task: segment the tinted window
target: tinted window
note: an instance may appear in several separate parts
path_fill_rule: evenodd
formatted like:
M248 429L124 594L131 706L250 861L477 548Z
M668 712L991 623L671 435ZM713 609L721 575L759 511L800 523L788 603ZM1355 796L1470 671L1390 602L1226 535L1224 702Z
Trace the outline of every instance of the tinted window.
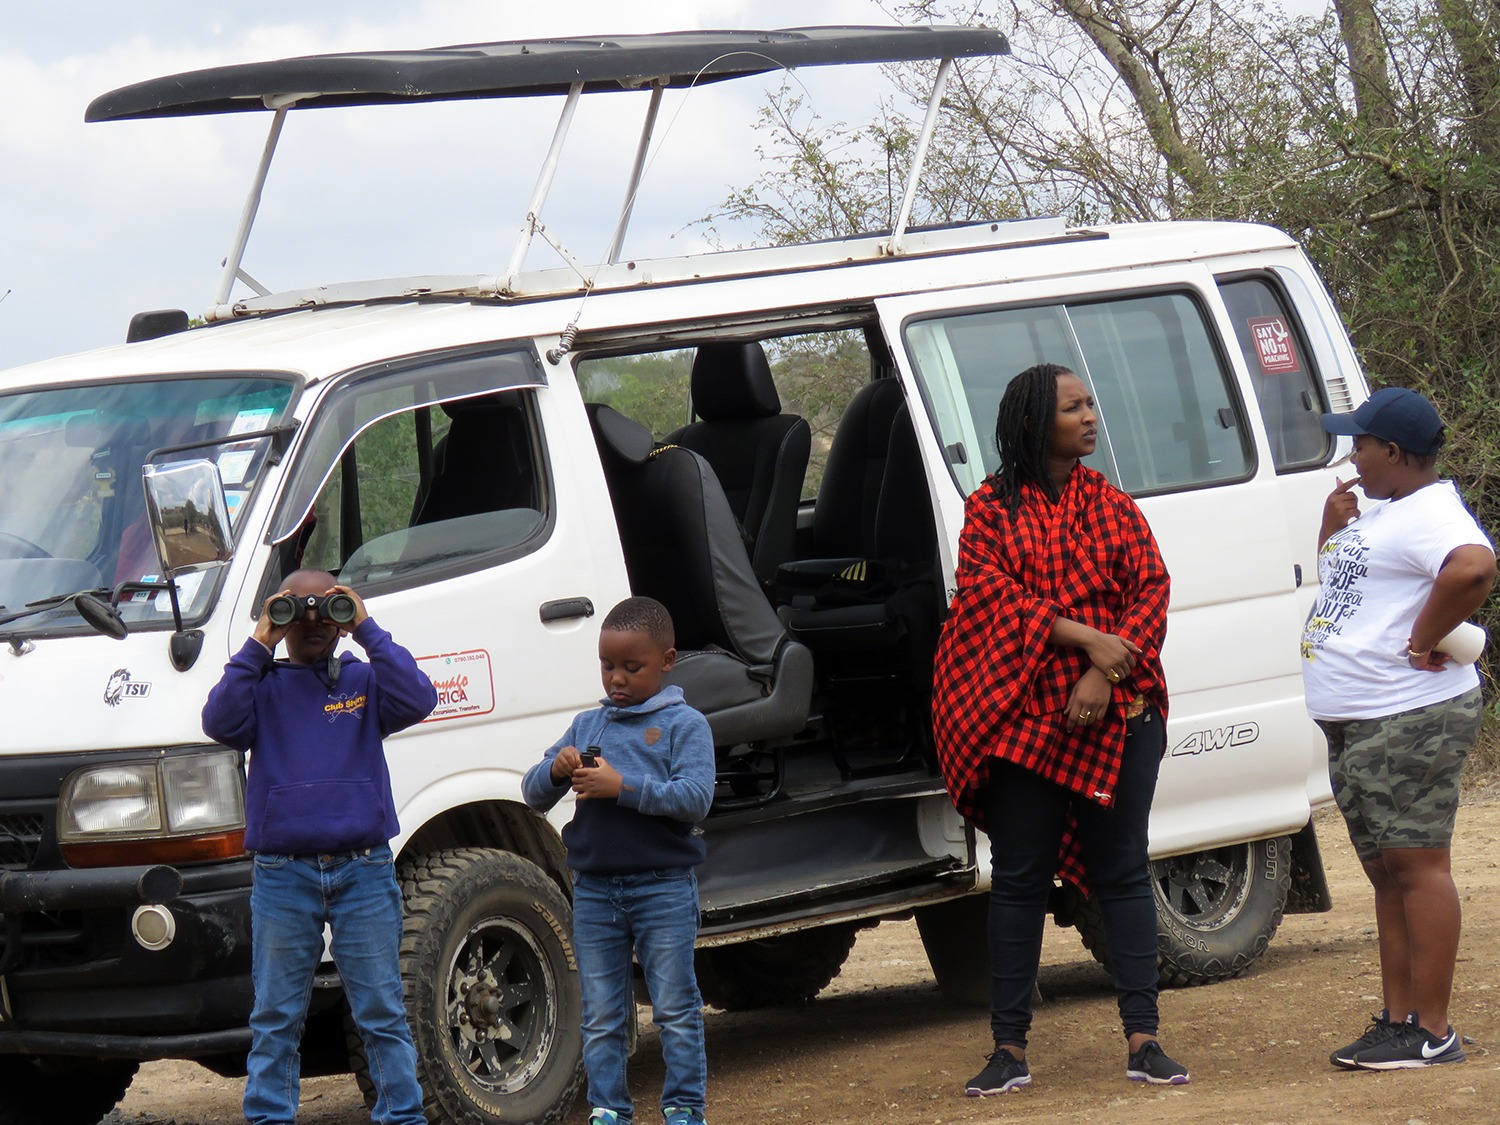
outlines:
M300 530L285 542L282 567L301 565L329 570L351 585L362 588L386 582L406 584L501 561L538 544L547 516L547 490L531 390L512 390L388 413L362 429L344 448L325 479Z
M1297 322L1278 290L1263 278L1250 278L1221 283L1220 289L1231 317L1269 437L1277 470L1323 464L1329 454L1331 439L1320 424L1320 415L1325 408L1318 391L1319 381Z
M1254 469L1251 448L1230 377L1199 304L1186 294L1164 293L1105 300L973 312L916 321L906 327L906 341L961 486L970 491L999 463L992 432L999 398L1013 375L1039 362L1056 362L1075 370L1092 388L1100 418L1099 449L1089 463L1131 494L1172 490L1243 478Z

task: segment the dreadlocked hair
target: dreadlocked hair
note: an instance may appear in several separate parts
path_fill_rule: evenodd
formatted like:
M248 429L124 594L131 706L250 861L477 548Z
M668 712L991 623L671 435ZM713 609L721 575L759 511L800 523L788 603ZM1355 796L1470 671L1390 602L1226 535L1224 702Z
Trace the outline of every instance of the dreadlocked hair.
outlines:
M663 650L670 648L675 644L674 627L669 611L659 602L648 597L636 596L623 600L610 610L600 625L603 630L645 633Z
M990 479L999 498L1012 513L1018 509L1024 484L1030 482L1040 487L1054 503L1060 498L1046 465L1057 407L1057 380L1059 376L1073 374L1070 368L1053 363L1040 363L1021 372L1009 382L1000 400L995 427L995 438L1000 465Z

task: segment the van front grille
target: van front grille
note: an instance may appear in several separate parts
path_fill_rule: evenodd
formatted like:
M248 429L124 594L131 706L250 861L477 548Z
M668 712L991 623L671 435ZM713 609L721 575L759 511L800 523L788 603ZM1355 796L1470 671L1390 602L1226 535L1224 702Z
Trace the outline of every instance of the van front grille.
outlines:
M44 830L44 821L40 815L28 814L0 813L0 869L21 870L29 867L37 854Z

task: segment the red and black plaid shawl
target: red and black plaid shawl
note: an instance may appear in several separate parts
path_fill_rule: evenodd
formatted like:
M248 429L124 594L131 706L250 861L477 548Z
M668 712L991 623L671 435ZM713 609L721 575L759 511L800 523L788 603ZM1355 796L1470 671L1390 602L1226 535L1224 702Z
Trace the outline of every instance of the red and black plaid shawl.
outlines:
M1099 473L1079 465L1054 506L1035 485L1024 486L1020 507L1011 514L988 480L968 499L956 573L957 588L936 654L933 718L937 752L949 794L958 810L981 829L985 828L980 789L987 781L987 759L994 757L1015 763L1104 806L1111 804L1124 746L1126 705L1142 695L1166 717L1167 692L1159 658L1165 633L1170 581L1158 547L1138 506ZM1124 637L1143 649L1134 672L1115 687L1107 717L1069 734L1063 712L1072 689L1091 664L1083 649L1051 646L1046 640L1058 615ZM1070 846L1066 848L1061 873L1078 883L1076 856Z

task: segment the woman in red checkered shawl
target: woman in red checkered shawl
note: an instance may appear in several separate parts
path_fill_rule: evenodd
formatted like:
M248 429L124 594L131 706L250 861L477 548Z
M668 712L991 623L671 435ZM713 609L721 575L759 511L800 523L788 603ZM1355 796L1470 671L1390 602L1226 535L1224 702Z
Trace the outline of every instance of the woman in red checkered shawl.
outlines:
M1151 531L1133 500L1079 461L1096 450L1097 419L1089 389L1076 374L1055 364L1040 364L1016 376L1002 396L995 430L1001 466L968 500L956 574L957 589L937 652L933 724L939 758L952 801L992 842L989 947L993 974L991 1017L996 1051L966 1090L971 1095L1005 1092L1031 1082L1025 1056L1044 922L1055 872L1086 887L1101 909L1128 1050L1127 1077L1156 1084L1185 1084L1189 1075L1157 1043L1157 922L1147 854L1147 825L1165 738L1166 688L1160 662L1169 591L1168 575Z

